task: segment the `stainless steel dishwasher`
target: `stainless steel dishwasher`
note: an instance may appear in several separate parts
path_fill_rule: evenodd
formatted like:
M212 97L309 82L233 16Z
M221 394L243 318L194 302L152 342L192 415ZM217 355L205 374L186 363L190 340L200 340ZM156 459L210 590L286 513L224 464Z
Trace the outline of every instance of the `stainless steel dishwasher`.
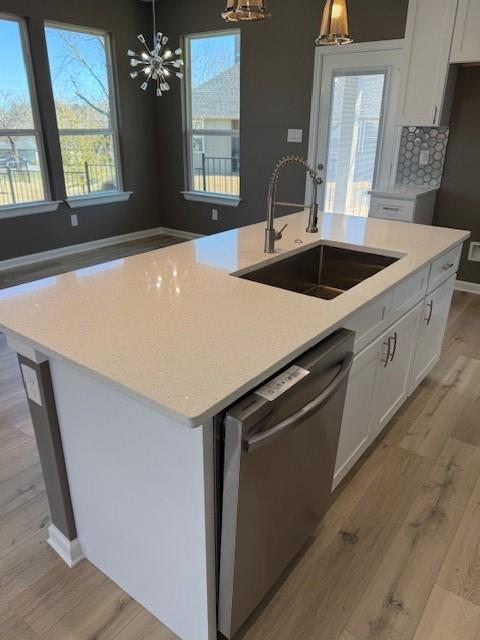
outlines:
M226 413L223 422L223 472L221 496L218 602L218 630L229 639L233 636L259 604L308 540L330 505L331 489L343 411L348 374L352 364L354 333L342 329L306 353L268 383L242 399Z

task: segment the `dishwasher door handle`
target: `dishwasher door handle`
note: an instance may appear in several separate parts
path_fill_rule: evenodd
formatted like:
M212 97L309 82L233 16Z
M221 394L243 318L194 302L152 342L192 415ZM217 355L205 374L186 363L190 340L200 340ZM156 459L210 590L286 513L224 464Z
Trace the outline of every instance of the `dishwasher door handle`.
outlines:
M320 395L292 415L273 426L266 431L247 437L243 439L243 448L248 452L252 451L261 447L265 446L282 435L298 427L306 419L316 412L331 399L343 382L349 373L353 363L354 354L350 351L343 361L337 374Z

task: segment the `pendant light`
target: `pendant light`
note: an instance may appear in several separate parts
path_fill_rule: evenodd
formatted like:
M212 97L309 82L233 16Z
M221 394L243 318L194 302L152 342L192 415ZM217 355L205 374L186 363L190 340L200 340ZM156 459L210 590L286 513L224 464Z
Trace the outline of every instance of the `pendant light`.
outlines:
M152 20L153 26L152 49L142 33L137 36L138 41L142 44L144 50L138 53L131 49L126 52L130 59L130 64L133 69L130 74L132 79L141 78L141 83L140 87L143 91L147 91L151 83L155 88L156 94L159 98L170 89L170 78L175 77L179 79L183 78L182 68L184 64L182 56L182 50L178 47L174 52L167 47L168 37L157 30L155 6L156 0L152 0Z
M259 21L272 16L268 9L266 0L227 0L227 4L225 9L222 13L223 19L228 22L253 21Z
M330 45L341 45L353 42L353 39L350 34L349 26L348 9L347 0L327 0L323 12L321 24L320 35L315 41L315 46Z

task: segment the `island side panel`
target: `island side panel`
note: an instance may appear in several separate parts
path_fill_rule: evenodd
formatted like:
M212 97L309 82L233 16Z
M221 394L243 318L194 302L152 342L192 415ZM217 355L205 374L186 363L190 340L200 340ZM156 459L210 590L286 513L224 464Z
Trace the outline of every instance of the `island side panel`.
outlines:
M85 557L184 640L214 640L216 635L215 540L214 499L213 422L190 430L69 365L55 360L50 363L78 537Z

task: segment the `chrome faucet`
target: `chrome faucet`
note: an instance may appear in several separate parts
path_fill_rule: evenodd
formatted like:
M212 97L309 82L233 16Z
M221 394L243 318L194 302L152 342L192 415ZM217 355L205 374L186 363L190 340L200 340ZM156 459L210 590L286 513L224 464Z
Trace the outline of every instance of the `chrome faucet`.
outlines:
M307 169L309 177L312 179L312 196L310 205L308 225L306 229L307 233L317 233L318 212L317 197L318 186L323 183L319 173L323 168L323 165L318 165L318 169L312 168L302 156L285 156L275 166L269 185L267 226L265 232L265 253L274 253L275 241L281 239L286 225L279 231L275 230L274 225L276 202L276 195L280 172L282 168L290 164L296 163L302 165Z

